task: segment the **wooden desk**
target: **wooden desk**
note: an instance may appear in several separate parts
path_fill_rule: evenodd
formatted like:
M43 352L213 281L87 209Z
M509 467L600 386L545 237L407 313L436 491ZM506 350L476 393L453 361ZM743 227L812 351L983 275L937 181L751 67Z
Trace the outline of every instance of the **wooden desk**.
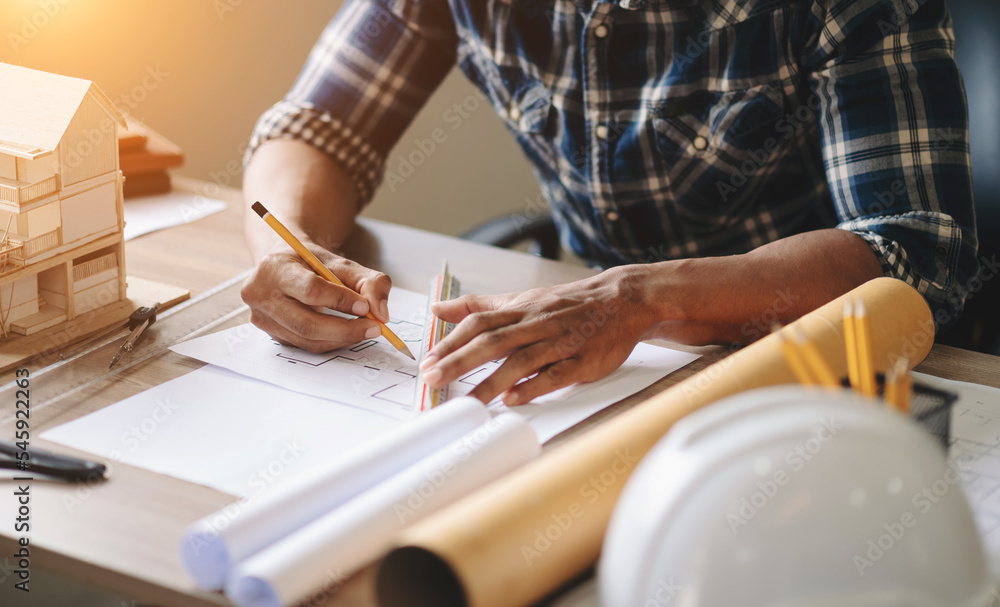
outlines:
M122 464L115 464L112 480L92 488L34 481L31 486L32 516L31 541L32 569L51 571L106 588L140 603L185 606L229 605L223 594L198 592L181 567L177 553L182 532L191 522L235 499L216 490ZM593 273L587 269L375 221L364 221L356 237L344 247L347 253L361 263L387 272L398 286L423 292L445 257L468 292L504 292L580 279ZM174 229L145 236L127 243L128 274L189 288L194 296L251 267L242 239L243 202L239 193L228 189L221 196L231 205L225 212ZM33 445L69 451L66 447L47 444L36 437L44 431L194 369L201 364L169 352L128 370L73 403L58 403L32 416ZM1000 358L937 346L918 370L949 378L1000 386ZM545 449L556 448L562 441L672 385L725 356L725 348L701 348L703 358L640 393L617 404L550 442ZM351 579L321 605L373 606L369 569ZM15 551L12 529L14 503L7 484L0 491L0 561ZM204 185L188 181L181 184L197 193ZM10 423L0 426L0 436L11 436ZM243 313L232 322L245 322L249 314ZM8 403L0 403L0 407L9 415Z

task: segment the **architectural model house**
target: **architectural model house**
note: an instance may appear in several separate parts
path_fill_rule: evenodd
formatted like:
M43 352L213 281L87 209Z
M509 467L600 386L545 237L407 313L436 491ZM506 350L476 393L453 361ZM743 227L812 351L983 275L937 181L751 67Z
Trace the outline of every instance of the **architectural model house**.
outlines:
M126 126L123 115L97 86L90 82L0 63L0 339L29 334L99 311L126 298L123 228L123 177L119 169L118 132Z

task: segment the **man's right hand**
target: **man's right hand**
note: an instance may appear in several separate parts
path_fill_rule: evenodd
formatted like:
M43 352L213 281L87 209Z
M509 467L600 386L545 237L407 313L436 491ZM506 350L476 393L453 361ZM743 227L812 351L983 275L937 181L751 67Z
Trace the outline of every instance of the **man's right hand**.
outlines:
M387 275L364 267L315 245L307 246L348 288L328 282L318 275L292 250L272 253L262 258L256 269L242 287L241 296L251 309L251 322L282 344L295 346L317 354L376 337L381 333L377 322L364 317L370 312L383 323L389 321L387 303L392 281ZM348 319L323 313L325 308L360 318Z

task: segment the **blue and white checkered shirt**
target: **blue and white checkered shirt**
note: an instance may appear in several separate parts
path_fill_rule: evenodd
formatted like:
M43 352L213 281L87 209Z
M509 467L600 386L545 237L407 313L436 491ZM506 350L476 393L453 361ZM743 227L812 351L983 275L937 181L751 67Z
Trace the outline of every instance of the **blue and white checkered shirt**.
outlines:
M954 320L978 266L964 90L954 59L950 16L940 0L596 0L348 0L319 40L292 91L258 121L247 158L265 139L298 138L322 150L346 169L362 202L368 202L381 179L393 179L393 167L385 167L387 155L420 108L456 62L504 120L535 167L566 247L598 266L740 253L793 234L832 226L851 231L865 239L878 256L885 274L905 280L925 295L941 325Z

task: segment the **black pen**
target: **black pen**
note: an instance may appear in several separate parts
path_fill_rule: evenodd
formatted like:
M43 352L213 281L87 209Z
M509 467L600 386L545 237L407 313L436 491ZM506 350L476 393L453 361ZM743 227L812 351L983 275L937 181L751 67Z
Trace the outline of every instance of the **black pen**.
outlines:
M107 467L103 464L66 455L62 455L39 449L31 449L27 451L28 459L19 459L19 454L26 453L21 448L8 441L0 441L0 469L7 469L33 473L50 477L69 482L79 482L95 480L105 480Z

